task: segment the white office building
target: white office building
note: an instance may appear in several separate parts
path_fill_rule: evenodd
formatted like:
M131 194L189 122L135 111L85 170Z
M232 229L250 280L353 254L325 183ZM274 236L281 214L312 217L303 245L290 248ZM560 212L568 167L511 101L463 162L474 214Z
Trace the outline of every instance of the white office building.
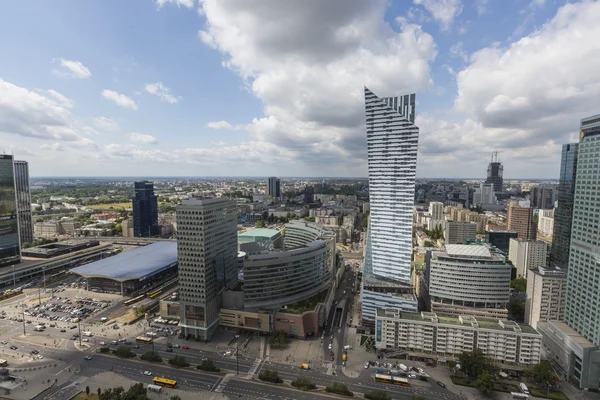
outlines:
M554 209L546 209L544 210L540 209L538 215L538 222L537 227L538 231L545 236L549 237L553 237L554 227Z
M178 236L177 247L178 251L180 311L182 335L208 340L219 326L220 294L223 289L237 282L238 272L237 210L235 201L222 198L198 199L194 198L182 201L176 208Z
M525 309L525 322L533 327L537 329L537 325L539 321L564 321L564 312L567 282L567 276L564 271L544 268L530 270L527 279L527 295Z
M396 294L410 287L412 241L412 226L419 129L415 124L415 94L384 98L380 98L365 87L365 98L370 204L370 219L367 242L364 274L372 274L375 279L380 279L399 284L399 289L387 288L386 293ZM373 298L386 294L382 292L366 293L363 286L363 324L374 325L374 318L364 311L374 309ZM416 308L416 304L411 304L410 309Z
M515 238L511 238L509 242L509 259L516 268L518 277L523 277L529 280L529 271L533 269L546 266L547 250L547 246L544 242L536 240L531 240Z
M506 306L509 300L511 275L511 266L506 263L503 255L499 253L492 253L486 246L472 245L446 245L445 251L433 251L427 256L425 278L431 304L431 311L439 314L459 316L471 316L479 318L504 319L509 315Z
M444 317L432 312L411 313L393 309L379 309L377 313L376 324L375 344L378 349L401 349L409 352L424 353L446 357L458 357L462 352L480 349L487 356L497 362L516 365L533 365L539 363L541 354L542 336L534 330L531 326L506 320L481 320L470 316Z
M439 229L444 229L444 225L445 221L443 212L444 206L442 202L429 202L429 213L431 218L428 223L428 230Z

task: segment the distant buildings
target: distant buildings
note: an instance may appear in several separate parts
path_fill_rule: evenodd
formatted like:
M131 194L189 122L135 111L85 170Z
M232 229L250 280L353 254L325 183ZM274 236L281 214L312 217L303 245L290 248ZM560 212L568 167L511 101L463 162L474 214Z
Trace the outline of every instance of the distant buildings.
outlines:
M533 240L525 240L517 238L510 239L508 258L516 268L517 277L523 277L529 280L529 271L533 269L546 266L547 250L547 244L541 241Z
M18 214L13 159L13 155L0 154L0 251L0 267L6 266L19 263L21 259L18 220Z
M466 240L475 240L477 233L477 223L468 222L446 221L445 226L445 234L444 236L446 244L464 244Z
M365 87L365 98L370 205L370 220L367 238L363 284L363 288L361 292L363 324L373 326L375 321L374 311L380 307L398 306L402 309L416 310L416 298L406 299L406 294L412 290L411 284L412 224L419 129L415 124L415 94L384 98L380 98ZM377 284L376 280L383 280L382 285Z
M571 234L571 229L573 218L573 212L577 166L578 143L571 143L562 146L558 197L558 205L555 212L553 227L552 245L550 257L550 265L559 267L563 269L568 268L570 250Z
M480 349L486 356L497 362L518 365L533 365L539 363L541 354L541 335L534 330L531 326L506 320L487 320L475 318L470 316L444 317L432 312L411 313L393 309L381 309L377 311L375 343L377 349L404 349L408 351L443 356L457 356L464 352Z
M491 184L492 186L493 192L502 192L503 188L503 165L498 161L497 152L493 152L490 163L487 170L487 178L485 182L487 184Z
M497 199L495 195L494 186L492 183L481 183L479 187L475 191L473 198L473 203L480 206L484 208L487 206L493 206L497 204Z
M507 209L507 230L517 232L520 239L525 239L532 240L536 239L537 233L537 228L533 220L533 208L529 207L522 207L515 201L511 201Z
M542 184L541 185L532 187L530 195L531 203L532 207L540 209L553 209L556 198L556 185Z
M446 245L445 251L433 251L427 256L426 267L426 277L431 307L431 311L443 315L463 316L467 315L479 318L504 319L509 315L506 308L509 298L511 275L511 266L506 264L504 256L498 253L492 253L486 246L472 245Z
M536 328L539 321L564 321L564 310L567 282L567 277L564 271L542 268L530 270L527 279L527 296L525 308L525 322Z
M158 219L158 202L157 197L154 193L154 187L152 182L146 181L135 182L135 194L133 198L132 197L133 207L134 237L151 237L159 234Z
M22 161L14 160L14 172L16 192L16 196L18 217L20 238L21 244L33 242L34 238L31 203L31 198L29 182L29 173L27 161Z
M518 238L518 233L513 231L493 231L486 231L486 242L495 247L504 253L504 255L508 255L509 251L510 238Z
M314 203L314 190L313 186L307 186L305 187L304 196L304 203L308 204L313 203Z
M553 237L555 209L548 209L546 210L540 209L538 213L538 221L537 226L538 232L547 237Z
M237 213L235 201L222 198L213 199L196 199L184 200L176 208L178 236L177 242L179 266L179 288L182 335L208 341L218 327L221 291L227 286L237 281L238 275Z
M428 223L428 230L439 229L444 229L445 220L444 215L444 206L442 202L430 202L429 207L429 213L431 218Z
M280 181L281 180L276 177L269 177L268 180L268 194L272 196L275 199L281 199Z

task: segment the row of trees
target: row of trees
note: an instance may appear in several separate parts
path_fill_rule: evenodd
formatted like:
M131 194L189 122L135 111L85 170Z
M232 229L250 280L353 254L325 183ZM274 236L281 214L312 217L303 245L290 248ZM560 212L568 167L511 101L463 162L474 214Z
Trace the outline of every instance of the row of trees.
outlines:
M99 388L97 390L98 396L100 400L150 400L147 394L147 389L145 388L143 383L136 383L127 390L120 386L115 388L111 388L103 391ZM181 400L181 397L177 395L172 395L168 400ZM89 398L90 391L90 387L88 385L86 388L86 394Z

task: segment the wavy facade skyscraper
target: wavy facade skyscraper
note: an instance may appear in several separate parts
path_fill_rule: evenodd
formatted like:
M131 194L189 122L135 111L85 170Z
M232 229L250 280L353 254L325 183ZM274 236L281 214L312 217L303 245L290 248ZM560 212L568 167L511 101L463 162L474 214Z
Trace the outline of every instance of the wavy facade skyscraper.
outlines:
M380 98L365 87L365 99L370 207L370 216L367 247L364 272L370 276L363 281L362 301L363 305L362 316L364 324L374 323L376 308L387 307L416 311L416 302L410 284L412 241L412 224L419 129L415 124L415 94L394 97Z

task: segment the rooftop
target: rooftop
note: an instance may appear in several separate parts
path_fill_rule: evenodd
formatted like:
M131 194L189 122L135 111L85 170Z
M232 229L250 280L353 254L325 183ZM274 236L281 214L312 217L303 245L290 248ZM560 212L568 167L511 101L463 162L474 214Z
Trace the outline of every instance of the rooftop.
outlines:
M282 235L280 231L275 229L259 228L253 228L255 229L250 229L245 232L238 234L238 242L250 242L264 240L274 240L278 238L278 237Z
M107 278L122 281L137 279L142 280L148 278L177 263L177 242L173 241L162 241L121 253L112 257L106 258L71 270L72 272L80 275L86 278Z
M491 254L488 248L484 246L470 245L448 244L445 246L446 252L449 256L461 256L483 258L491 258Z

